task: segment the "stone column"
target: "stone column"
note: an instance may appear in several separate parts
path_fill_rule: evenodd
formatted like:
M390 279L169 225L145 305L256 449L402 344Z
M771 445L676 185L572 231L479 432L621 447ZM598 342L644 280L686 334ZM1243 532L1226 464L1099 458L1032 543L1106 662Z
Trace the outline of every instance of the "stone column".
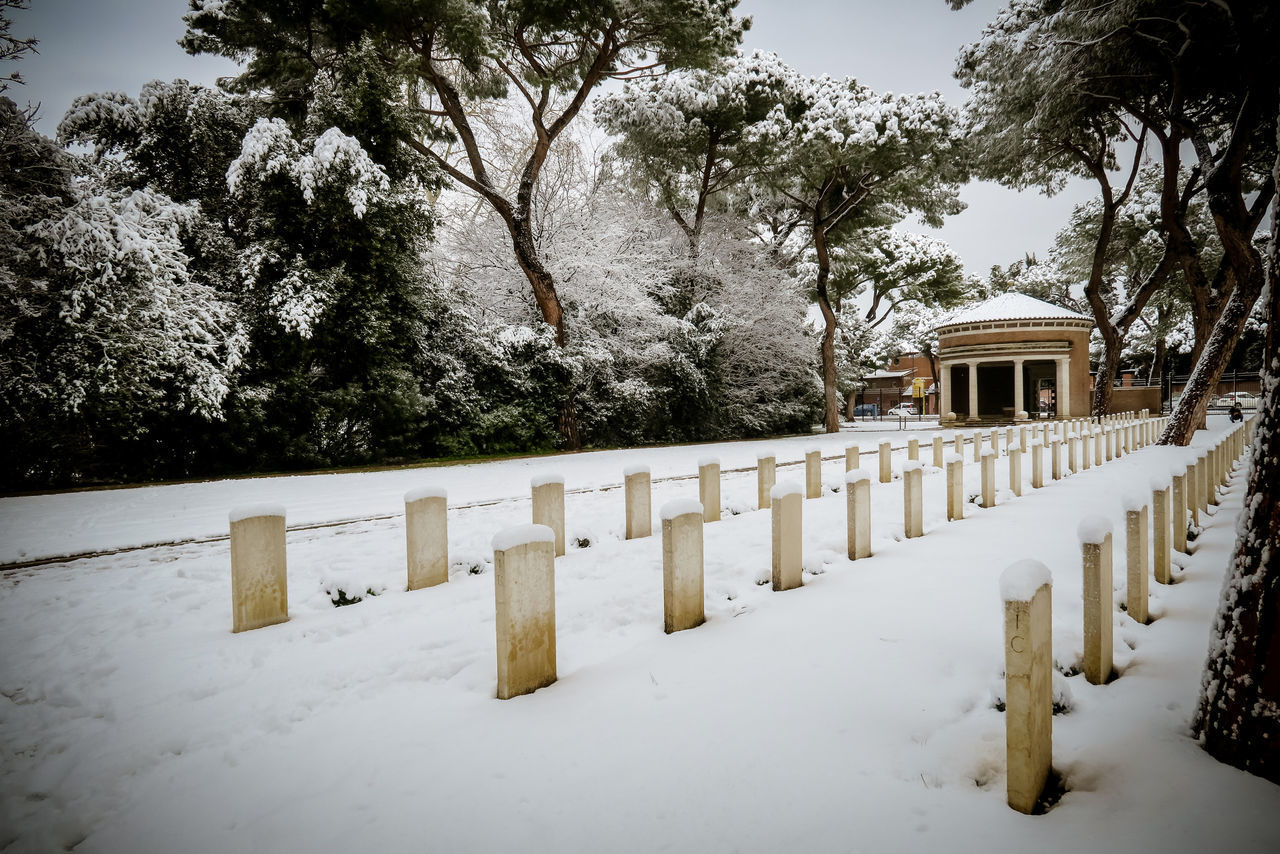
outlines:
M951 365L946 363L940 363L940 377L939 414L940 422L952 409L952 401L951 392L952 374Z
M992 449L985 449L982 453L981 465L980 469L981 479L982 507L987 508L995 506L995 484L994 465L996 454Z
M1014 388L1014 415L1015 421L1018 417L1018 413L1026 410L1024 379L1023 374L1024 359L1019 358L1015 358L1013 370Z
M1172 584L1171 569L1170 538L1171 528L1169 502L1169 480L1163 478L1152 482L1152 515L1154 570L1155 580L1162 584Z
M1141 625L1149 622L1148 565L1148 508L1138 499L1127 501L1126 514L1126 536L1127 582L1126 607L1129 616Z
M821 498L822 492L821 453L820 448L809 448L805 454L806 490L805 495L807 499Z
M891 457L891 443L888 441L883 441L879 443L879 479L881 483L888 483L892 480Z
M651 536L651 481L649 467L640 465L629 467L624 471L625 485L625 540Z
M1060 480L1063 475L1062 468L1061 439L1057 438L1053 438L1050 443L1051 463L1051 475L1053 480Z
M407 589L411 591L448 582L447 496L445 489L426 487L407 492L404 497L407 565Z
M506 529L493 537L497 651L497 697L506 699L535 691L556 681L556 647L554 573L555 533L547 526L530 524Z
M863 470L855 469L846 473L844 478L847 502L847 527L848 559L853 560L871 556L870 543L870 474Z
M285 509L278 505L255 505L238 508L229 514L233 633L256 629L288 621Z
M771 503L770 494L776 480L776 458L773 451L758 453L757 477L758 509L768 509Z
M1052 754L1052 681L1051 577L1047 568L1035 560L1024 560L1010 566L1001 575L1000 583L1005 609L1005 705L1007 776L1007 801L1013 809L1030 815L1041 796L1050 771Z
M1103 684L1109 680L1113 669L1112 576L1112 526L1104 517L1092 516L1083 520L1077 529L1082 546L1084 623L1084 643L1083 670L1087 681L1094 685Z
M1059 417L1070 417L1070 380L1069 357L1057 357L1055 361L1055 400Z
M848 472L860 468L860 450L858 445L851 445L846 448L845 459L845 471Z
M699 460L699 497L704 509L704 522L720 521L721 517L721 503L720 460L715 457L706 457Z
M956 454L948 454L945 460L946 470L947 498L947 516L949 522L963 519L965 498L963 483L963 458Z
M1173 539L1173 549L1183 553L1187 553L1187 511L1188 507L1187 492L1187 485L1188 479L1185 473L1174 473L1172 477L1170 520Z
M969 374L968 396L969 398L969 412L968 419L976 421L980 418L978 407L978 388L977 384L978 374L978 362L968 362Z
M1010 446L1008 452L1009 487L1015 496L1021 496L1022 492L1022 480L1021 459L1022 453L1020 449L1014 446Z
M934 435L932 440L933 462L933 466L940 469L944 467L944 441L943 437L940 433Z
M555 556L562 556L566 553L565 530L565 502L564 479L558 475L546 475L532 478L532 522L550 527L555 535Z
M1040 440L1032 440L1029 452L1031 454L1032 466L1031 484L1033 489L1038 489L1043 487L1043 446Z
M783 591L802 586L802 489L798 484L782 483L774 486L771 490L772 522L772 587L774 591Z
M696 627L705 622L704 597L703 530L704 509L701 503L686 498L665 503L660 511L663 545L664 631L668 634Z
M907 461L903 468L904 492L904 525L905 537L909 539L919 537L923 535L922 512L922 465L917 461Z

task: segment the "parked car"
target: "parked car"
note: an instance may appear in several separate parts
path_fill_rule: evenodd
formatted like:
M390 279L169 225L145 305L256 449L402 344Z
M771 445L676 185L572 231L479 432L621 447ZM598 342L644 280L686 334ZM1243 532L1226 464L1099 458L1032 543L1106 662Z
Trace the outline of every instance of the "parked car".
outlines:
M1255 399L1253 394L1246 392L1233 392L1220 397L1212 405L1219 407L1229 407L1233 405L1239 404L1243 406L1250 406Z
M887 414L891 416L913 416L917 414L914 404L907 403L896 406L889 410Z
M853 417L875 417L879 415L879 408L877 404L865 403L854 406Z

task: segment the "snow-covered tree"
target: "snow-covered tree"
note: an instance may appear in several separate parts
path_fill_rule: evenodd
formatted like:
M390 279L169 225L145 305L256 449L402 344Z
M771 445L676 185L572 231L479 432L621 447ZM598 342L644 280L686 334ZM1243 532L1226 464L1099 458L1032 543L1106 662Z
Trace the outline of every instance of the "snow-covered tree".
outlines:
M708 216L705 226L706 253L691 260L684 249L685 236L648 202L627 192L612 173L595 171L586 135L567 137L546 163L542 188L559 188L541 201L534 227L540 255L559 284L571 336L548 379L567 382L577 403L582 440L588 444L717 438L798 429L810 423L813 388L810 341L805 337L803 291L763 257L758 247L729 235L734 223ZM455 213L442 217L441 237L428 256L434 277L463 291L488 322L532 339L540 316L513 256L501 249L502 222L486 208L458 206L459 197L447 193L440 202ZM540 387L547 400L563 389Z
M0 0L0 61L13 61L19 59L26 53L34 50L38 42L35 38L14 36L11 32L12 21L8 10L29 8L29 0ZM17 70L0 75L0 93L5 92L12 83L25 83Z
M1184 276L1191 296L1198 362L1162 441L1185 444L1199 423L1264 281L1262 258L1253 240L1276 188L1268 175L1275 151L1273 128L1280 94L1280 60L1272 47L1280 31L1280 10L1268 3L1137 0L1100 4L1081 0L1016 0L985 29L982 39L962 52L957 76L975 92L970 104L971 126L981 137L982 173L1053 189L1070 173L1090 175L1099 183L1104 215L1096 240L1095 268L1103 267L1112 217L1137 176L1138 164L1148 147L1159 154L1159 210L1165 252L1142 290L1161 288L1174 268ZM1201 192L1211 212L1221 261L1213 267L1187 223L1188 204ZM1091 275L1086 294L1105 339L1111 331L1097 276ZM1118 144L1131 145L1132 155L1120 187L1113 187L1108 172L1116 167ZM1195 153L1189 169L1183 169L1186 148ZM1119 349L1119 339L1107 342L1108 350Z
M1268 249L1269 280L1262 297L1268 322L1264 344L1262 390L1253 440L1248 447L1247 485L1234 549L1226 574L1203 677L1200 701L1193 727L1208 752L1220 760L1280 783L1280 682L1275 671L1280 660L1280 492L1275 488L1280 479L1280 331L1276 323L1280 310L1280 204L1271 203L1271 239ZM1280 155L1273 169L1273 179L1280 182Z
M560 347L568 342L568 330L557 282L537 252L533 230L535 189L552 146L575 121L593 90L606 79L648 75L664 67L702 66L732 51L746 25L731 14L736 0L656 0L635 4L552 2L541 0L479 0L423 5L387 0L300 5L289 0L194 0L184 43L189 52L216 52L247 61L237 84L245 88L269 87L281 95L308 90L327 67L364 44L366 59L401 81L387 96L408 108L415 124L397 140L434 162L450 179L486 201L507 228L509 243L545 322L553 328ZM525 105L524 138L531 142L517 162L494 163L485 158L472 118L478 106L511 93ZM579 444L575 409L571 397L562 402L560 428L567 446ZM512 192L503 188L502 172L518 175Z
M736 55L710 69L685 71L645 78L625 85L622 91L602 98L595 113L602 127L619 138L613 152L635 184L668 213L687 238L690 257L696 257L706 218L724 209L724 196L739 184L773 165L781 153L758 129L779 102L795 100L789 89L801 79L773 54L756 51L749 56Z
M794 86L795 101L775 106L765 123L753 132L783 154L777 166L754 183L755 220L779 223L770 229L775 239L788 240L797 228L803 229L814 256L813 291L824 321L821 349L825 398L825 427L830 433L839 429L839 404L835 341L838 319L832 294L832 249L850 234L868 226L884 226L916 211L928 225L940 225L943 216L961 211L957 188L964 176L960 166L957 115L938 94L898 95L877 93L849 78L836 80L825 75Z

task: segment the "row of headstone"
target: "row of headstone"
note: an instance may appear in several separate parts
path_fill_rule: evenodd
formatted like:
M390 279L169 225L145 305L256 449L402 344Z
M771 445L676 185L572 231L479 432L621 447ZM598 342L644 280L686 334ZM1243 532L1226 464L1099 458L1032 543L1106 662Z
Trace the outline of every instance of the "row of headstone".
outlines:
M287 620L287 591L283 507L248 507L232 513L233 632L269 626ZM447 494L441 489L426 487L405 494L407 589L416 590L448 582ZM566 554L564 479L558 475L542 475L531 480L532 522L551 529L554 556ZM636 466L624 470L625 538L629 539L651 536L651 479L648 467ZM904 475L904 527L907 537L921 536L921 476L918 439L909 440ZM948 469L948 519L963 517L963 486L960 460L946 454L942 435L932 438L933 465ZM718 458L699 459L699 496L705 522L720 519L720 466ZM759 454L757 470L758 506L763 509L771 507L777 467L774 453ZM982 453L982 506L994 505L994 454L998 446L998 433L991 431L991 447ZM810 448L805 452L805 498L817 498L822 494L820 449ZM1013 453L1010 462L1010 485L1015 494L1021 494L1020 450L1028 428L1021 427L1018 446L1014 446L1012 428L1006 432L1006 450ZM1194 488L1187 490L1184 481L1174 480L1175 497L1203 494L1205 473L1188 470ZM878 447L880 482L892 480L892 446L885 440ZM1032 487L1043 485L1038 440L1032 440ZM846 472L857 470L861 450L855 444L845 449ZM851 489L850 542L855 542L859 512ZM1056 439L1052 448L1055 479L1061 472ZM1201 505L1193 500L1187 504L1196 524ZM963 451L964 436L958 432L954 439L956 451ZM1179 539L1175 530L1175 544L1185 548L1185 529ZM1071 470L1076 471L1075 445L1071 445ZM981 450L981 433L974 435L974 450ZM1087 468L1089 446L1085 446L1084 460ZM850 557L860 551L851 544ZM1096 434L1085 433L1085 441Z
M1052 767L1052 677L1051 580L1047 567L1035 560L1024 560L1008 567L1000 578L1001 594L1005 604L1005 645L1007 800L1012 809L1031 814L1040 798ZM1186 525L1193 505L1210 501L1211 490L1226 484L1253 431L1252 419L1226 435L1171 478L1153 479L1150 523L1155 581L1170 584L1170 532L1174 534L1174 547L1185 552ZM1081 553L1084 639L1081 669L1088 683L1102 685L1113 679L1112 525L1106 518L1089 516L1078 525ZM1148 623L1148 505L1144 500L1131 497L1124 500L1126 548L1126 611L1137 623ZM1187 485L1203 481L1207 489L1187 492Z

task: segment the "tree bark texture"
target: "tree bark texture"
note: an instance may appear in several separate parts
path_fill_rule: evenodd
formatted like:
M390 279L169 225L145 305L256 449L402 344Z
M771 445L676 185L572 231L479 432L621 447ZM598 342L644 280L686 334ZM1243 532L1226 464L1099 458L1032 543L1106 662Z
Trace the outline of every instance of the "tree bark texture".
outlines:
M813 238L818 266L816 287L817 299L824 321L824 329L821 345L824 391L824 428L827 433L839 432L839 419L840 409L838 397L836 364L834 343L837 325L837 318L829 299L827 284L830 272L830 260L826 239L826 232L823 221L824 206L821 198L815 206L813 226Z
M1272 241L1270 252L1271 282L1266 291L1268 326L1265 343L1263 385L1254 438L1250 446L1246 494L1236 542L1224 585L1203 677L1200 702L1193 728L1211 756L1280 784L1280 491L1275 486L1280 483L1280 333L1274 321L1280 316L1280 292L1276 278L1280 273L1280 224L1276 223L1277 206L1273 206Z

